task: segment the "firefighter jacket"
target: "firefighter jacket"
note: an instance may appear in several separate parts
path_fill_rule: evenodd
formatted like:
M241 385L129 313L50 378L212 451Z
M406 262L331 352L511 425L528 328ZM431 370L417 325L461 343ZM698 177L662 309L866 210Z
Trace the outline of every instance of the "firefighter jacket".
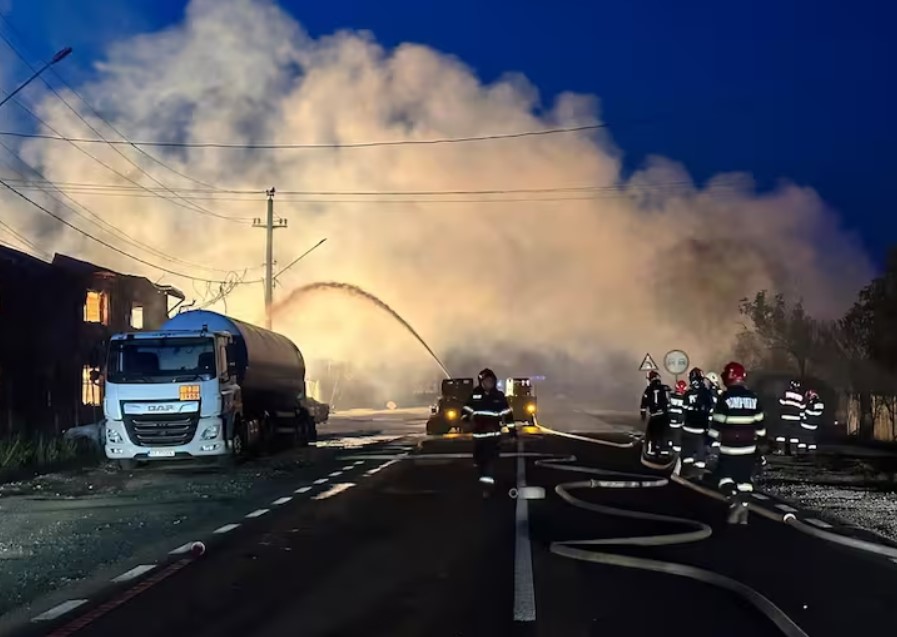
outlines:
M802 428L813 431L817 430L821 423L824 410L824 403L817 397L808 400L805 405L804 417L801 423Z
M684 419L683 430L692 434L703 434L707 431L708 423L710 417L713 409L714 401L713 395L711 390L703 386L689 388L684 397Z
M669 426L676 429L681 428L684 422L685 394L671 393L669 400Z
M496 389L488 392L478 385L462 410L465 416L473 422L473 430L472 434L474 438L500 437L502 424L512 422L512 411L504 393Z
M640 411L643 421L646 417L651 417L664 416L668 414L670 404L669 399L670 391L670 387L663 384L658 380L651 383L647 386L641 399Z
M796 425L802 422L805 408L804 398L801 394L789 388L779 400L781 407L781 420L786 423Z
M734 385L723 392L718 401L713 413L708 433L710 437L720 442L719 454L730 455L749 455L757 453L757 440L766 436L764 414L757 395L743 385Z

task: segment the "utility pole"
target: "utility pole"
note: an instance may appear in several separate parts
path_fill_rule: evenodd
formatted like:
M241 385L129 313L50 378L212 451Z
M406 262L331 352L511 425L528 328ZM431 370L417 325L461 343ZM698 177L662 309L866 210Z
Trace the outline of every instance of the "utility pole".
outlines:
M274 229L287 227L287 221L282 218L274 219L274 202L275 188L271 187L266 193L267 199L267 214L265 224L259 218L253 219L253 228L266 228L266 254L264 287L265 285L265 317L267 330L272 328L272 314L274 278L273 273L274 262L273 253L273 247Z

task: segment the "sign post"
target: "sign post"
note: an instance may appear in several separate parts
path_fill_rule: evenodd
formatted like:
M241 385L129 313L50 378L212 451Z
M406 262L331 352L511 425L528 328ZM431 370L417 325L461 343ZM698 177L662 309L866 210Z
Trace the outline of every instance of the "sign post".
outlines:
M660 369L656 363L649 353L646 354L638 370L645 372Z
M667 371L675 376L677 383L679 379L679 375L685 373L689 365L689 359L686 353L681 350L674 349L666 353L664 357L664 366Z

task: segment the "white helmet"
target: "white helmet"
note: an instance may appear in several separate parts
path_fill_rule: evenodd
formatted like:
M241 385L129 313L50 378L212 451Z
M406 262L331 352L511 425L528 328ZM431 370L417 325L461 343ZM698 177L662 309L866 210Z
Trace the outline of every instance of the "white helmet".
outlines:
M720 386L720 379L719 375L715 372L712 371L707 374L706 378L712 385L716 386Z

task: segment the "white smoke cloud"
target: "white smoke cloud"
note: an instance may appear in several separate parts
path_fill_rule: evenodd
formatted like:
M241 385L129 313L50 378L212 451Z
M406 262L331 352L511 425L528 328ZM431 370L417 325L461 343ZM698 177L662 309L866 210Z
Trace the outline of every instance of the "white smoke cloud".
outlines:
M338 191L469 190L596 186L596 194L502 195L520 201L419 204L294 203L276 197L276 213L289 219L289 229L277 231L276 253L281 266L323 237L329 241L282 277L277 298L311 281L345 281L370 290L403 314L438 351L483 352L483 364L512 347L571 354L602 372L621 355L631 356L633 371L646 350L658 356L675 346L688 350L699 365L726 355L735 324L738 299L766 286L796 289L819 311L836 311L867 277L871 267L855 240L842 232L837 217L811 189L784 183L772 192L757 194L745 175L721 175L701 189L679 163L655 157L637 174L623 181L618 151L605 131L462 144L313 150L150 150L180 171L227 189ZM192 0L182 24L115 43L98 67L97 80L78 89L132 139L323 144L465 136L601 123L599 102L592 96L565 94L543 109L536 88L516 74L485 85L460 60L422 45L406 44L387 51L369 33L345 31L313 40L296 21L270 0ZM419 347L392 320L358 300L326 292L297 301L278 316L276 326L294 338L310 359L333 358L376 364L386 383L404 379L403 369L438 374ZM80 193L73 196L134 237L184 259L224 269L262 263L264 232L197 214L153 198L121 198ZM22 148L25 157L57 182L124 183L70 144L32 139ZM159 279L158 274L67 231L54 233L54 249ZM227 298L227 311L241 318L260 321L262 290L258 284L241 287ZM83 137L89 133L58 100L49 96L40 103L40 115L62 132ZM254 202L199 202L221 214L263 217L266 201L261 193ZM154 185L108 147L87 144L81 147L140 183ZM168 185L195 187L124 147L122 151ZM46 236L49 221L19 207L33 234ZM71 221L115 243L121 243L59 208ZM174 269L219 279L221 274L170 263ZM183 279L167 275L163 279L193 290ZM158 264L158 256L127 249Z

